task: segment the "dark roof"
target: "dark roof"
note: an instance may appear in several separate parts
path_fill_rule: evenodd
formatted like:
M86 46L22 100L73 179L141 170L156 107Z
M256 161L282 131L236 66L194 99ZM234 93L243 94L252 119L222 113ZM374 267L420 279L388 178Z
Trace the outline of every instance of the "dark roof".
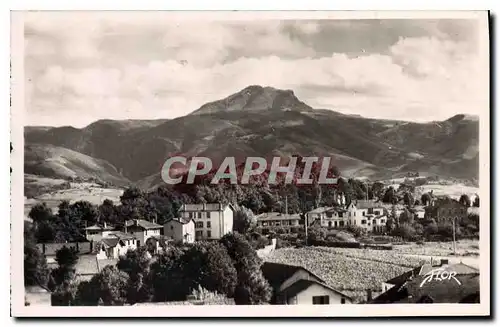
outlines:
M269 262L264 262L261 268L264 276L269 283L273 288L277 289L288 279L299 270L304 270L319 280L324 283L322 279L305 268L303 267L284 264Z
M102 238L101 241L102 242L108 246L111 247L115 247L118 243L121 240L118 238Z
M292 297L296 295L310 287L311 285L316 284L328 289L334 292L352 300L350 297L330 287L323 283L313 280L300 279L286 288L280 292L279 291L279 295L283 295L287 297Z
M134 220L130 220L126 221L126 226L129 227L137 225L138 226L148 230L151 229L158 229L163 228L163 226L146 220L140 219L136 219Z
M400 285L407 281L412 275L415 276L419 275L420 272L423 266L419 266L415 268L406 272L391 279L387 281L386 282L386 283L394 285Z
M285 214L277 212L273 212L269 213L263 213L257 216L256 217L257 221L268 221L287 220L299 220L301 219L300 214Z
M408 291L405 284L401 285L397 285L391 288L387 291L381 294L377 297L375 298L371 301L369 303L373 304L392 303L401 301L404 299L408 298Z
M129 240L136 239L136 237L132 234L125 233L120 231L115 231L113 232L108 234L108 236L111 236L115 237L119 239L125 240ZM109 238L111 237L106 237Z

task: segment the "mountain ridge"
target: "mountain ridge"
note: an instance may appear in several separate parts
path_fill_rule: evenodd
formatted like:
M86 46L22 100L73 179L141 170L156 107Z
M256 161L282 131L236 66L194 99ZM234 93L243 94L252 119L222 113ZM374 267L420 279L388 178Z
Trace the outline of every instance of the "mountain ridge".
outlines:
M474 165L478 157L479 129L478 121L460 113L444 121L424 123L360 117L323 109L314 109L298 99L292 91L252 85L223 99L210 102L185 116L167 120L100 120L81 128L67 127L41 128L26 126L25 131L26 144L45 144L66 148L109 163L127 180L140 184L144 181L158 181L157 176L165 160L171 156L181 154L188 157L197 156L208 156L216 162L227 156L242 158L252 156L329 155L337 158L340 170L353 176L361 174L374 178L380 178L397 172L418 171L451 177L472 179L477 178L479 168ZM446 169L451 164L455 165L451 174Z

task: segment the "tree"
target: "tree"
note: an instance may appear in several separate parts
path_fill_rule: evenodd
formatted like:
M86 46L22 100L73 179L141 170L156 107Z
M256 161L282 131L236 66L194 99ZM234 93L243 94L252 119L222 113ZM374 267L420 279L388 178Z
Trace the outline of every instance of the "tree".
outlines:
M402 224L412 224L414 220L414 214L412 213L407 209L405 209L400 215L399 219L399 223Z
M27 216L32 219L32 220L36 227L39 223L40 223L48 221L53 219L54 217L52 210L49 208L45 202L42 202L44 203L34 205Z
M180 259L184 253L184 248L172 247L165 252L158 255L156 261L152 263L150 270L150 274L149 278L153 292L153 301L157 302L172 301L178 301L185 300L185 298L189 293L189 289L191 282L185 277L183 269L183 263Z
M58 264L57 268L52 270L51 276L55 285L50 285L53 287L57 287L63 284L63 288L73 280L75 276L75 266L78 261L78 257L76 249L63 246L62 248L56 251L56 257L55 259Z
M99 273L91 278L91 280L87 282L83 282L79 284L77 295L78 300L84 305L96 305L100 302L104 305L122 305L126 303L127 298L128 278L127 274L119 270L115 266L108 265Z
M414 205L414 199L413 195L409 192L405 192L404 195L403 199L406 206L411 207Z
M459 200L459 202L463 205L467 207L469 207L471 206L471 202L470 197L466 194L462 194Z
M139 302L149 302L153 296L150 283L148 281L148 277L152 260L152 258L148 251L145 247L141 247L135 250L130 250L123 256L121 256L117 264L117 268L125 273L129 276L127 284L127 302L132 304Z
M262 263L261 259L257 255L255 251L246 239L238 233L226 234L220 241L227 251L232 260L237 273L238 279L235 289L234 299L236 304L259 304L268 303L271 297L271 289L268 283L263 276L260 268Z
M405 240L412 240L415 238L416 232L414 228L409 224L401 224L395 228L391 233L393 236L397 236L401 237Z
M381 182L377 181L372 184L371 190L372 196L369 198L373 198L382 199L384 194L385 194L384 189L385 185Z
M385 203L390 203L394 204L398 202L397 201L396 193L393 187L391 185L385 192L384 196L382 201Z
M192 283L189 287L191 291L200 286L209 291L225 294L229 297L233 296L235 287L237 282L237 272L234 266L231 258L227 252L226 248L220 243L203 243L195 244L183 254L181 259L184 264L183 269L185 277L189 279Z
M475 207L479 207L479 197L477 194L473 203L474 208Z
M424 235L427 237L434 235L438 233L438 226L434 220L431 221L431 222L424 227Z
M77 298L78 287L78 283L74 280L70 280L65 283L58 285L55 290L51 294L51 306L71 306L79 304Z
M256 218L251 210L243 206L237 206L233 214L233 231L243 234L247 233L249 230L255 226L257 222Z
M432 198L430 194L428 193L423 193L421 197L421 201L422 205L427 206L431 204Z
M24 282L26 286L39 286L47 290L47 286L49 279L49 271L46 260L45 256L40 252L36 245L36 244L30 242L25 244L24 249Z

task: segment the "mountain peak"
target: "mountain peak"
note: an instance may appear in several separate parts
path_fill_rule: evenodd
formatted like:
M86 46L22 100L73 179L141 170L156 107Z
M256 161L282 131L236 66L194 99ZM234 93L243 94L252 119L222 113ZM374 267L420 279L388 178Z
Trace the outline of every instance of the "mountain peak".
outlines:
M197 110L192 113L196 115L201 114L210 114L220 112L235 112L242 111L249 112L273 110L274 111L282 110L303 111L310 111L312 108L298 99L292 90L285 90L277 89L269 86L251 85L223 99L208 103L202 106Z

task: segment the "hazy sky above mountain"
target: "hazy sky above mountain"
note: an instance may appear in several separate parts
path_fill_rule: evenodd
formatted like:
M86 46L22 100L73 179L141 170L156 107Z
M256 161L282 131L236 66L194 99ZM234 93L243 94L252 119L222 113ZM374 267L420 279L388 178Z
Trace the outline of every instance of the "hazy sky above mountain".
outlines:
M486 103L484 90L488 88L487 72L479 59L478 21L458 19L436 20L238 20L210 21L206 19L178 19L163 13L145 13L133 16L129 14L87 13L72 14L52 12L31 14L25 18L25 57L26 125L71 125L80 127L99 119L141 119L172 118L188 114L207 102L223 98L253 84L293 90L298 98L311 106L371 117L424 121L446 119L457 113L479 114L478 108Z

